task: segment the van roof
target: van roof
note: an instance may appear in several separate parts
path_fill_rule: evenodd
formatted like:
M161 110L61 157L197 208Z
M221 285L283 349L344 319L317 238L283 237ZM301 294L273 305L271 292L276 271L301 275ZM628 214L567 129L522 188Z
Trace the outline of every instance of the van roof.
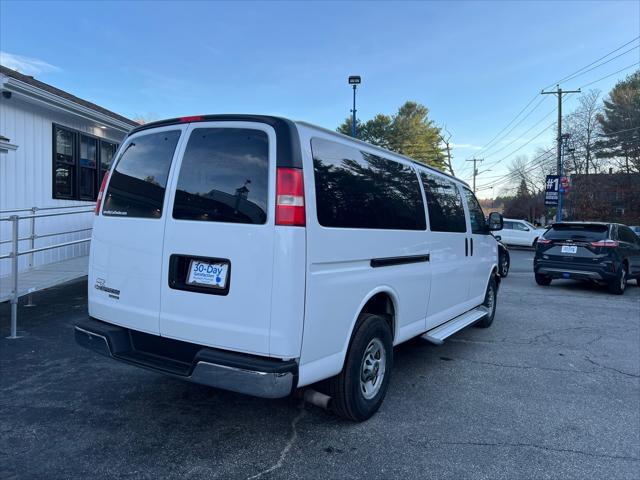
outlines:
M273 127L278 137L279 142L285 141L286 147L284 152L278 151L277 166L302 168L299 140L296 135L291 135L291 130L294 124L321 131L330 135L374 149L386 154L401 158L418 166L446 176L468 187L466 182L434 167L426 165L411 158L369 143L304 121L293 121L283 117L255 114L208 114L173 118L150 122L139 126L130 131L130 135L143 130L177 124L210 121L240 121L264 123Z

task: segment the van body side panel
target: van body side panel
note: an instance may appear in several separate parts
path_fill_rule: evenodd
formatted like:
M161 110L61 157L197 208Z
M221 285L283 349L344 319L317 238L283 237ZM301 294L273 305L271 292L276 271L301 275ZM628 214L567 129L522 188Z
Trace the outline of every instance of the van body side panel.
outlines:
M275 231L272 289L270 337L269 351L271 356L285 358L299 358L302 344L306 279L306 229L298 227L276 226Z
M429 249L426 230L397 230L373 228L333 228L320 225L317 215L317 185L314 176L314 162L310 142L318 138L337 143L343 142L344 146L355 148L349 142L328 135L321 131L302 128L301 140L305 173L305 185L307 213L307 276L304 330L300 363L300 382L310 382L337 374L341 370L353 328L362 307L373 292L384 290L392 292L397 301L395 305L395 333L411 331L418 333L425 330L425 316L431 278L430 263L426 261L417 261L378 267L372 266L372 260L399 257L428 257ZM355 147L366 152L366 146L356 145ZM385 159L394 160L392 155Z

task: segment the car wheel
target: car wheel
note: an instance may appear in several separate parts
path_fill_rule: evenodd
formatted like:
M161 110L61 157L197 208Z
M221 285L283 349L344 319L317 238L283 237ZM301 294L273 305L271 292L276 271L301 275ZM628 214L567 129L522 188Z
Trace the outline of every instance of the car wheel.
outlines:
M507 277L509 271L510 265L510 261L508 253L504 253L506 254L501 255L500 262L500 276L504 278L505 277Z
M488 328L493 322L495 314L497 301L497 283L495 278L492 274L492 276L487 287L485 295L485 299L482 305L488 310L488 313L480 320L475 324L476 327L481 328Z
M547 286L551 284L552 279L548 276L536 273L535 276L535 280L537 284L543 286Z
M625 291L627 280L627 268L625 264L620 269L617 278L608 285L609 291L614 294L622 295Z
M383 401L387 391L391 375L393 360L393 343L391 331L388 323L383 317L371 314L361 314L351 341L343 369L341 373L329 380L328 385L329 395L333 398L331 403L333 411L342 417L355 421L364 421L371 417L379 408Z

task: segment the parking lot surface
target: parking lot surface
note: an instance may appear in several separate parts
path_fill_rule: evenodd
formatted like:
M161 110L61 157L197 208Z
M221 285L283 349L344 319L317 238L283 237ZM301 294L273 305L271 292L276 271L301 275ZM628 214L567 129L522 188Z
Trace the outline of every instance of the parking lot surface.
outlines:
M610 295L605 288L560 280L545 288L536 285L531 270L531 251L511 250L512 270L501 286L495 323L489 330L470 328L455 335L438 348L419 339L396 348L392 382L381 411L368 421L357 425L292 399L268 401L191 384L112 361L74 345L73 324L86 316L86 281L67 284L34 295L35 307L20 308L19 340L8 340L9 304L0 304L0 479L171 478L201 479L216 478L496 478L500 479L589 478L636 478L640 468L640 287L631 282L624 296Z

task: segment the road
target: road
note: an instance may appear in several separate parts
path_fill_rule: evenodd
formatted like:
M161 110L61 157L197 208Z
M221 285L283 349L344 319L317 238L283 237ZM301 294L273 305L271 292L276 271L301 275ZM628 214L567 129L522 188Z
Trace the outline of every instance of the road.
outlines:
M380 411L367 422L354 425L318 408L289 399L268 401L198 386L111 361L75 346L72 324L86 315L86 282L68 284L34 295L35 307L21 309L20 340L8 340L8 304L0 304L0 479L170 478L203 479L379 478L606 479L634 479L640 469L640 287L630 284L624 297L611 295L604 289L561 280L546 288L535 285L531 272L531 251L512 250L512 271L502 284L495 323L490 329L466 329L437 347L418 339L397 348L390 391Z

